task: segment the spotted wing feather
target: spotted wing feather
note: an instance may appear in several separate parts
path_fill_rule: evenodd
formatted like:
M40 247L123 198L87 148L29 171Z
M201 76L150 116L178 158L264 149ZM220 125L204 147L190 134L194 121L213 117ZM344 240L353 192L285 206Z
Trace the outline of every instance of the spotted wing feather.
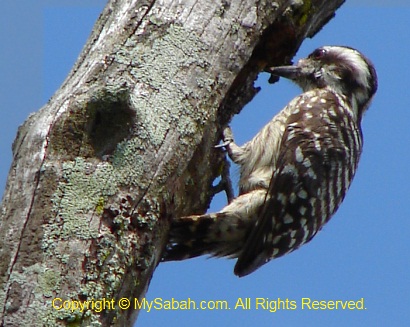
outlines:
M355 172L361 151L362 141L360 127L356 125L350 111L346 109L344 99L331 91L313 90L300 96L299 102L288 118L282 139L275 171L271 180L267 194L265 203L261 208L259 216L246 241L235 267L235 275L244 276L254 271L271 259L279 257L294 250L311 240L335 212L343 199Z

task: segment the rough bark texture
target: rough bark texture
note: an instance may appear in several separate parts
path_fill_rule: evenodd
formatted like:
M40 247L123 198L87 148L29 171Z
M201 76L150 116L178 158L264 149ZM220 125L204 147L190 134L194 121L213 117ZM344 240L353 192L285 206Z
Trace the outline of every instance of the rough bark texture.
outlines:
M120 298L143 298L166 241L171 217L205 212L212 196L211 185L224 166L223 154L212 147L218 142L220 128L257 93L252 84L258 73L267 65L282 64L290 60L305 37L314 35L331 17L343 0L279 1L210 0L162 1L112 0L107 4L75 66L60 89L48 103L21 126L13 146L14 157L0 211L0 325L9 326L103 325L128 325L135 317L135 310L121 311L117 305ZM52 299L57 298L79 301L113 299L116 305L110 311L108 302L100 313L90 307L82 312L53 308Z

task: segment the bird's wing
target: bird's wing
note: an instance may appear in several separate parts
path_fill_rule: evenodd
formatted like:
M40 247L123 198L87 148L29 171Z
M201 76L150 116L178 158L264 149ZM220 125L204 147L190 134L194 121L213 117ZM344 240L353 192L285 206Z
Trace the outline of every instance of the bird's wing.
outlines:
M279 257L296 249L305 243L309 242L328 220L337 209L343 199L353 177L361 149L361 134L351 117L345 113L339 103L340 99L331 92L326 93L325 102L323 102L323 91L320 97L310 95L308 99L302 96L287 121L285 130L282 139L275 171L272 177L264 205L257 220L246 241L235 267L235 274L241 277L249 274L273 258Z

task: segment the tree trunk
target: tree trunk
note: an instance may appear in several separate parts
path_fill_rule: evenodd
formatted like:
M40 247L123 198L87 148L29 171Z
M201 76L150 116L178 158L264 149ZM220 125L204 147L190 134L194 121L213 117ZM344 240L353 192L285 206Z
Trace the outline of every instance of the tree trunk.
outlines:
M76 64L64 83L49 102L21 126L13 146L13 158L0 213L0 326L102 325L131 325L136 316L134 300L143 298L166 241L171 217L205 212L212 197L212 185L226 163L223 154L212 146L218 143L221 128L257 93L252 84L258 73L267 66L282 64L290 60L305 37L313 36L331 17L343 0L282 1L206 0L185 1L165 0L161 1L111 0L106 6ZM123 297L130 300L130 308L122 311L119 304L127 305Z

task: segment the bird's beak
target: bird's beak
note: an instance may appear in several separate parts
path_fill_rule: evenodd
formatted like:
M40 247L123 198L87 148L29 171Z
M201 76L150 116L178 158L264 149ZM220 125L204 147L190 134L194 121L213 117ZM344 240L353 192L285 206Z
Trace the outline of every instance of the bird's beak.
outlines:
M272 67L267 70L271 73L271 74L293 80L297 79L301 75L301 71L300 67L296 66L279 66L277 67Z

